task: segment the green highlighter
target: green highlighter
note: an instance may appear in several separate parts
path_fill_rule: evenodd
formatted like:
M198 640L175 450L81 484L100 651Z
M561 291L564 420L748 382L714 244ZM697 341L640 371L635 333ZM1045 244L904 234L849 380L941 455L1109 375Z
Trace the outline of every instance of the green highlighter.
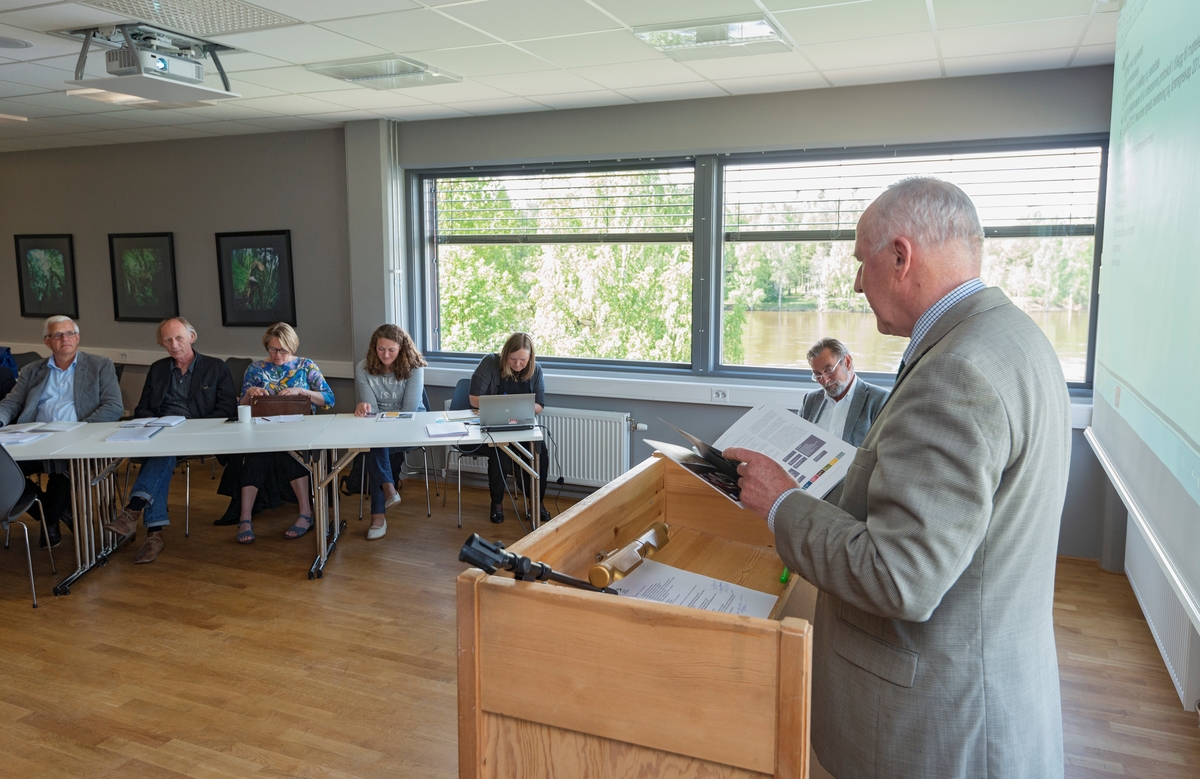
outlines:
M789 577L789 570L785 567L780 577L780 582L783 584L787 584Z

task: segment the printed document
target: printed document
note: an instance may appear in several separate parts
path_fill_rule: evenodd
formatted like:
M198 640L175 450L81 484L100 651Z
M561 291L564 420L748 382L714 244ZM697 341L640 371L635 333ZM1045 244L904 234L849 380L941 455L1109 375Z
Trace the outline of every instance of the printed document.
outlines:
M7 432L0 429L0 445L8 445L28 443L49 436L51 433L38 431L19 431Z
M299 414L286 414L284 415L273 415L257 417L255 419L256 424L267 424L284 423L299 422L303 420L305 415Z
M138 441L147 440L153 437L164 429L162 426L147 426L129 427L122 426L118 429L106 437L105 441Z
M764 618L769 616L777 600L777 596L698 574L646 559L626 576L611 585L620 595L717 612Z

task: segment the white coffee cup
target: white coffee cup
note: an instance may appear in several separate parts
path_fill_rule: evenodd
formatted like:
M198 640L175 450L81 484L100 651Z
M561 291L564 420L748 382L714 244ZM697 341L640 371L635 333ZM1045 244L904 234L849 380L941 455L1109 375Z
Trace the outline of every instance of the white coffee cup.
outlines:
M250 424L252 421L251 407L247 405L238 405L238 422L244 424Z

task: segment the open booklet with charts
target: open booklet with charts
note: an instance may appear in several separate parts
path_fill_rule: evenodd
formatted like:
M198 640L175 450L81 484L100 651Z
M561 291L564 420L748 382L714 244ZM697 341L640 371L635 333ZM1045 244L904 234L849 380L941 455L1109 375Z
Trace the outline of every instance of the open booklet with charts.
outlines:
M752 409L738 420L711 445L675 427L694 447L690 449L681 446L645 439L652 446L740 506L740 492L737 485L736 461L723 456L723 450L733 447L744 448L763 453L780 463L797 482L800 488L822 498L843 479L854 457L856 448L785 408L764 403Z

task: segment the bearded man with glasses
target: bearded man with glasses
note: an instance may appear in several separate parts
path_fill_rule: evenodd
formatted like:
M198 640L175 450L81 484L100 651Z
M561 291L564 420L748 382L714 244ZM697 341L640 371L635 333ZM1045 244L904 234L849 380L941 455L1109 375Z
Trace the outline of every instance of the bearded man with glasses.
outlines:
M118 420L123 412L123 402L113 362L108 358L79 351L80 337L79 327L71 318L59 315L48 318L43 325L43 341L52 354L48 359L30 363L21 370L13 390L0 401L0 427L11 423L52 422L106 422ZM45 523L41 531L39 546L58 546L61 540L60 521L73 527L71 508L71 491L66 460L20 462L22 469L29 477L44 471L49 474L46 490L42 494L39 482L31 480L27 490L38 492L45 512Z
M802 417L855 446L860 446L876 417L881 412L888 395L887 390L860 379L855 374L852 355L839 339L828 337L820 340L809 349L807 356L812 372L812 377L823 389L809 392L803 400L800 412Z

